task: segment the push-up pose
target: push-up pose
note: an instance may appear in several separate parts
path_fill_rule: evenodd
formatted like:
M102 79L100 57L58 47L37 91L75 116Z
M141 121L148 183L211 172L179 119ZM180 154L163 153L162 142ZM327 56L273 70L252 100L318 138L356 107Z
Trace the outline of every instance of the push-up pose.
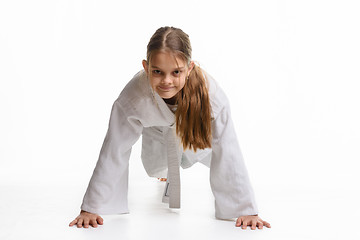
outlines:
M166 180L163 201L169 203L169 208L180 208L180 180L179 167L188 168L197 162L201 162L210 168L210 185L215 198L215 216L220 219L238 218L235 226L245 228L249 225L253 229L271 226L259 217L254 195L238 142L231 117L229 103L225 94L218 84L211 76L192 61L191 54L192 50L188 35L180 29L172 27L162 27L156 31L149 41L147 48L147 59L142 62L144 70L139 71L125 87L113 105L107 133L94 171L82 203L80 215L69 224L87 228L90 224L93 228L103 223L103 219L97 214L120 214L129 212L127 199L128 183L129 159L132 147L142 134L142 149L141 158L146 171L149 176Z

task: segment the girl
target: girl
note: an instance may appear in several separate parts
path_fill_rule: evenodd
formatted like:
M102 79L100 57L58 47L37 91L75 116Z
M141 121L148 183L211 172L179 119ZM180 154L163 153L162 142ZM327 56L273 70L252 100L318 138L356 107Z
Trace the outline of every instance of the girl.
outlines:
M245 229L248 225L253 229L267 227L271 225L257 216L258 212L253 192L231 119L229 104L226 96L215 80L191 60L191 47L188 35L180 29L172 27L162 27L156 31L149 41L147 48L147 59L142 62L144 70L138 72L125 87L113 105L109 123L109 127L98 160L82 203L80 215L68 225L87 228L91 225L96 228L98 224L103 224L103 220L98 214L120 214L129 212L127 200L129 159L132 146L142 134L142 161L147 174L152 177L166 178L166 184L163 196L163 202L169 203L169 208L180 208L180 186L179 165L186 169L198 161L210 167L210 180L211 188L215 198L215 216L220 219L237 218L236 226Z

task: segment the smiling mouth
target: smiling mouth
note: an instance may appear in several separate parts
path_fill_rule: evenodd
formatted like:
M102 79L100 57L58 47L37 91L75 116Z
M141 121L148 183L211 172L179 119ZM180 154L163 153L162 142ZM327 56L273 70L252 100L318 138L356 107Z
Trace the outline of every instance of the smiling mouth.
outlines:
M175 87L163 87L159 86L158 88L161 90L166 91L173 89Z

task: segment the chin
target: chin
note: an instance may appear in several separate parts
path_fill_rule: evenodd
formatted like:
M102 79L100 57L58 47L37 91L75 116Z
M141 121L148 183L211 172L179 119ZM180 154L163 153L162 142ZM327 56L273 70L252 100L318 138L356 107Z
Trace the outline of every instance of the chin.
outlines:
M176 94L170 94L158 93L161 98L165 99L169 99L173 98Z

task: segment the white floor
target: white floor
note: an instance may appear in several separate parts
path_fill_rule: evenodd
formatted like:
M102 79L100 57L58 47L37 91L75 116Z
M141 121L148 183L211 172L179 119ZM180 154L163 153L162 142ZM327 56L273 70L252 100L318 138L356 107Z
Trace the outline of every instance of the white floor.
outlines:
M82 184L51 186L42 185L0 186L0 240L21 239L74 239L78 240L105 239L164 239L171 236L171 239L240 239L360 239L360 234L358 230L358 217L359 211L354 209L359 199L352 199L342 194L341 189L318 189L307 186L295 186L291 188L283 186L267 186L266 183L254 186L260 210L260 217L272 224L272 229L254 230L249 229L243 230L234 226L235 222L218 220L214 218L213 198L208 181L208 169L200 163L189 169L182 170L182 208L178 210L171 210L160 201L164 183L147 177L141 168L133 167L131 172L129 198L131 214L122 215L104 215L104 225L97 228L81 229L74 227L68 227L69 222L77 215L83 194L86 186Z

